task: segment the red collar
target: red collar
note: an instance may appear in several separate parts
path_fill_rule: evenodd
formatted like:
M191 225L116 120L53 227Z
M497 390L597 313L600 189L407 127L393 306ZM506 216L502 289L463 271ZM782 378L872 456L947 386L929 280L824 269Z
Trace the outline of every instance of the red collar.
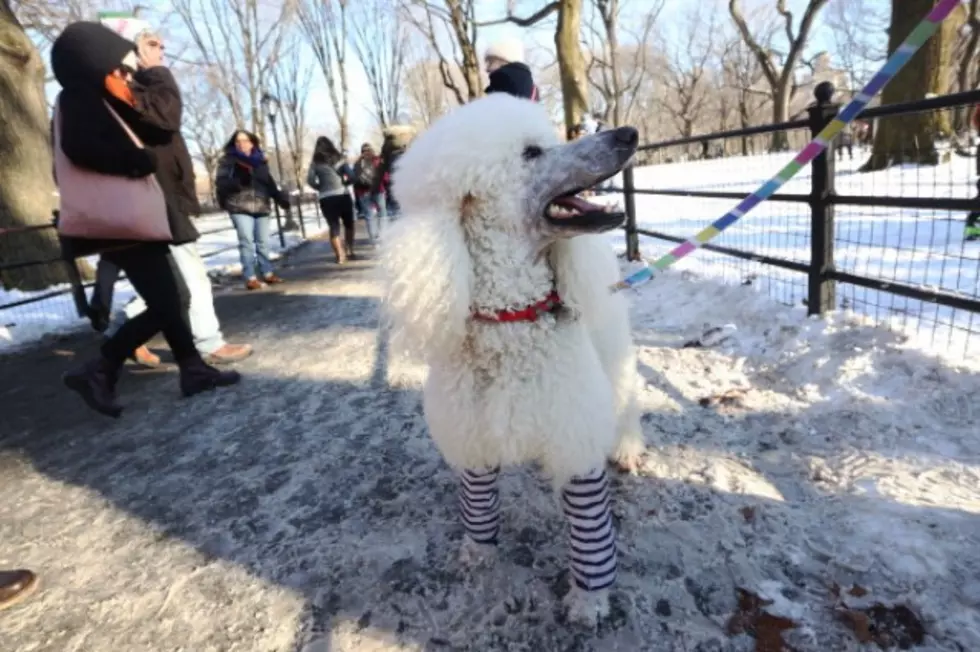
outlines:
M556 290L552 290L545 298L520 310L502 310L491 314L481 313L474 311L472 316L475 320L490 322L535 322L542 314L553 313L563 306L560 296Z

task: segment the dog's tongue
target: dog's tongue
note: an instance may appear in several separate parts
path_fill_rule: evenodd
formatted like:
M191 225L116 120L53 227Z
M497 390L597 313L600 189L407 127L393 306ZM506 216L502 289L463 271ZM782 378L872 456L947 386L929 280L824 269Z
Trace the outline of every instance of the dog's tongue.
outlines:
M591 203L575 195L557 198L551 204L580 213L584 213L602 211L604 207Z

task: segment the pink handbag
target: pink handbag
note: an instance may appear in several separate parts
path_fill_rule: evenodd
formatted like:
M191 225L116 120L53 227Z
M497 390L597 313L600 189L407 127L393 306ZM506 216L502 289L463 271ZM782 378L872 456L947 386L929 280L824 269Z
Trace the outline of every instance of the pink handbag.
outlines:
M68 159L61 147L61 121L57 102L54 111L54 164L60 196L58 231L61 236L95 240L158 241L169 242L172 238L163 191L153 174L140 178L130 178L100 174L77 166ZM107 102L105 106L138 147L143 148L143 143Z

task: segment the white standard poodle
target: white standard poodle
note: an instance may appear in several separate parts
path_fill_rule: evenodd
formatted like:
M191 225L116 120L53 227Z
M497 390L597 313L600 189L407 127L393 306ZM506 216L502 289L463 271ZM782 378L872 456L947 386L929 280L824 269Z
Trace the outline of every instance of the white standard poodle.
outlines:
M466 562L485 559L494 552L499 528L498 472L501 466L537 461L552 478L569 528L572 589L565 599L570 620L593 625L609 611L608 592L616 578L616 548L605 463L608 458L627 470L634 470L644 449L635 394L638 377L625 297L609 290L620 277L614 252L599 234L623 223L623 213L589 203L575 195L619 172L635 153L638 137L635 129L624 127L565 143L560 142L544 108L533 102L496 93L456 109L420 134L397 164L392 183L404 216L384 237L382 255L393 348L406 350L426 363L429 372L424 387L424 412L433 441L460 478L460 510L466 534L461 555Z

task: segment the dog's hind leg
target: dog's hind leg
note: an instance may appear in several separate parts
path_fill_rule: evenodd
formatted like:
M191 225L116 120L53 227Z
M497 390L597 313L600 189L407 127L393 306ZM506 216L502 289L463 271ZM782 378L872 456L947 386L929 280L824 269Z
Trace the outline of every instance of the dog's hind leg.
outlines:
M612 519L608 478L604 469L597 469L589 473L574 477L562 488L561 495L562 508L569 527L569 556L572 587L565 599L569 620L592 627L609 614L609 589L615 583L617 571L617 555L615 529Z
M499 467L487 470L465 470L459 474L459 508L466 533L460 553L460 559L464 564L474 566L489 562L495 555L499 526L499 491L497 485L499 474Z

